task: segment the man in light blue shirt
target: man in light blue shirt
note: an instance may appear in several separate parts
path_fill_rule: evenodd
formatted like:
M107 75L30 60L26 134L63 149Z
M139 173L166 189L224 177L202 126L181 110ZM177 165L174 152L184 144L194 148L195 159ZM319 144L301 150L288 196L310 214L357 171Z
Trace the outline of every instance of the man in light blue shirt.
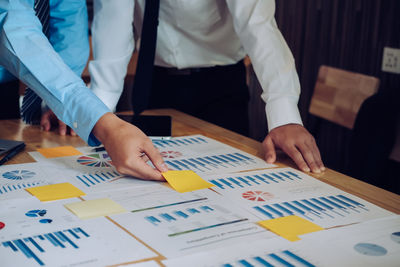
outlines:
M142 178L162 180L161 171L167 171L162 158L149 139L137 128L117 118L85 85L80 76L88 58L87 19L86 2L82 0L50 0L50 36L49 40L42 32L42 26L33 9L34 0L0 0L0 67L0 83L13 79L6 69L14 76L17 77L39 95L60 120L66 124L90 145L99 145L102 141L118 171ZM144 152L157 168L151 168L141 156Z

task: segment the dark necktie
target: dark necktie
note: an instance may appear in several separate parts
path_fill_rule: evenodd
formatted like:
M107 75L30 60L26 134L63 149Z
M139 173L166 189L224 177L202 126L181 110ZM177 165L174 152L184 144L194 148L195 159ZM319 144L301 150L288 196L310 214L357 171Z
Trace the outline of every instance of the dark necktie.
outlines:
M141 40L136 73L132 93L132 106L135 115L139 115L142 111L146 109L148 105L151 89L155 55L157 35L158 18L159 10L160 0L145 0L145 7L143 23L141 36Z
M41 104L42 100L34 91L29 88L26 88L22 103L21 110L21 116L24 122L30 124L37 124L40 122L41 108ZM34 5L35 14L41 22L42 26L43 33L49 38L49 23L50 13L49 0L35 0Z

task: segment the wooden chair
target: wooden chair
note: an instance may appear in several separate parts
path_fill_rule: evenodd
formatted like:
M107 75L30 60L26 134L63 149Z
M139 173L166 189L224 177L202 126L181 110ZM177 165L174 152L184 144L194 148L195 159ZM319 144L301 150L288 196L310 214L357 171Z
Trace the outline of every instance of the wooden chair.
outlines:
M321 153L322 159L327 166L338 171L345 172L350 160L350 149L352 141L354 123L362 103L368 98L376 93L380 82L377 78L361 74L338 69L326 66L321 66L319 72L311 102L309 109L310 114L316 117L310 117L308 121L308 128L315 138Z
M314 115L350 129L353 128L356 117L361 105L365 99L371 96L377 92L379 85L379 79L375 77L365 75L322 65L320 68L314 91L309 109L309 112Z

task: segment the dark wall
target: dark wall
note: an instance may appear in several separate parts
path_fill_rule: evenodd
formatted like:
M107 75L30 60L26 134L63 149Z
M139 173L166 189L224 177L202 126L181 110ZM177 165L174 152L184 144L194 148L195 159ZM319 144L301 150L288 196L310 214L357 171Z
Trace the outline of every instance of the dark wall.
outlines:
M381 72L383 50L385 46L400 48L400 0L276 0L276 19L279 27L294 55L302 89L299 107L305 125L316 137L323 156L324 162L330 167L340 171L346 171L349 160L349 149L352 136L352 131L322 120L317 119L308 113L308 109L313 92L319 66L324 64L331 66L378 77L381 82L379 93L385 96L388 102L400 104L400 75Z
M302 87L302 93L299 105L303 118L307 123L308 115L307 110L310 102L319 66L323 64L378 77L381 81L380 91L399 91L400 83L400 75L385 73L381 71L383 48L385 46L400 48L400 1L396 0L276 0L276 16L277 22L294 55Z

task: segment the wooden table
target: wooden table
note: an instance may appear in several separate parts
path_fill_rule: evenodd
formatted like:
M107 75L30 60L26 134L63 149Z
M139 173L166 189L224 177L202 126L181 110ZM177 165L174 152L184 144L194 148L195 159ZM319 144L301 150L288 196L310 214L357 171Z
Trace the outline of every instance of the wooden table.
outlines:
M147 111L143 114L152 115L169 115L173 117L172 132L173 136L177 136L197 134L201 134L217 140L257 156L262 157L262 152L261 143L233 132L172 109L163 109ZM20 140L25 142L27 146L24 152L19 154L6 164L10 164L34 162L27 152L36 150L41 147L53 147L62 145L83 146L87 145L80 137L60 136L54 132L45 132L41 131L39 126L29 126L18 120L0 120L0 139L5 139ZM400 195L395 194L371 185L329 169L321 174L310 174L314 177L320 180L364 199L390 211L400 214ZM283 154L278 156L277 165L295 167L294 163Z

